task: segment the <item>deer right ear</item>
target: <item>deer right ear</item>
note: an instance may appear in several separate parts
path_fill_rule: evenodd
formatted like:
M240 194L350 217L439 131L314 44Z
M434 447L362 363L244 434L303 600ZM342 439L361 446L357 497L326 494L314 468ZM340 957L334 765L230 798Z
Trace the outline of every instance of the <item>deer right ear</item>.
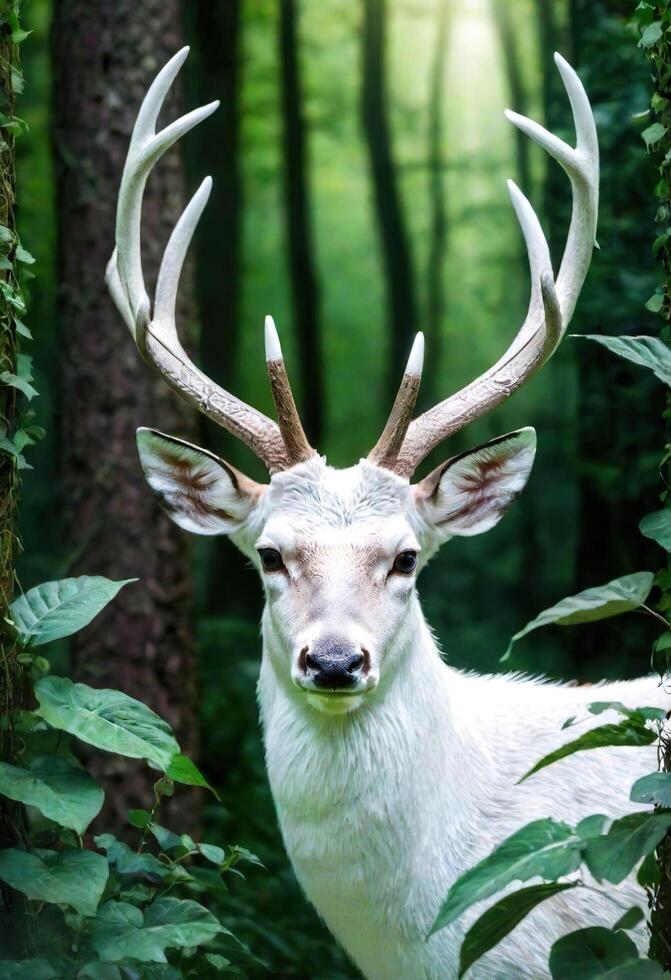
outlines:
M149 428L138 428L137 433L137 446L141 464L146 478L162 507L175 523L189 532L204 535L229 534L240 529L265 491L265 486L254 482L215 455L184 441Z

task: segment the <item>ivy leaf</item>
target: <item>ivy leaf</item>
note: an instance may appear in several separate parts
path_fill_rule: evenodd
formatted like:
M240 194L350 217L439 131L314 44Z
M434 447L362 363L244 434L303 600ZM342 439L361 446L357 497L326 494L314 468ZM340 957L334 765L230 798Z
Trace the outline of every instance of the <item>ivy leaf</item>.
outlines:
M45 817L80 834L84 833L89 824L100 811L104 798L103 791L84 769L74 766L64 759L56 756L38 756L30 761L27 769L5 763L0 763L0 793L15 801L38 808Z
M170 872L170 867L150 853L137 853L124 843L116 839L113 835L107 833L94 837L96 846L106 851L108 862L122 875L148 875L162 879Z
M652 370L656 377L665 384L671 386L671 349L661 338L644 336L621 336L617 337L598 335L584 335L584 339L595 341L619 356L635 364Z
M655 122L644 130L641 135L645 143L648 150L652 149L666 134L667 130L665 126L657 122Z
M645 915L642 909L638 906L633 906L624 913L616 922L613 927L613 931L622 930L629 930L634 929L645 919Z
M35 258L20 244L18 244L15 251L15 254L17 261L30 265L35 263Z
M623 932L614 932L603 927L591 927L573 932L559 939L551 949L549 964L552 980L624 980L661 980L664 975L661 966L647 959L640 959L634 942Z
M55 728L68 732L81 740L98 748L132 758L146 759L164 770L179 748L168 724L143 703L120 692L108 689L95 689L80 683L74 684L68 679L48 676L39 680L34 688L40 706L35 713Z
M564 599L541 613L513 636L502 660L506 660L510 655L515 642L537 628L552 624L565 626L596 621L625 613L641 606L645 601L653 585L654 575L649 572L638 572L614 580L601 586L591 588Z
M41 584L31 589L10 604L10 614L18 630L21 644L24 648L33 647L71 635L85 627L118 593L122 587L138 579L114 581L98 576L80 576Z
M24 378L11 372L5 371L0 373L0 381L4 384L19 390L29 401L38 394L37 390Z
M166 963L165 949L195 947L211 940L221 932L227 931L211 912L195 901L168 897L162 897L150 904L144 911L128 903L111 901L103 905L95 919L90 922L91 945L105 962L118 962L127 958L148 962Z
M171 761L166 773L173 781L188 785L201 787L209 789L213 794L219 798L217 793L207 781L195 764L187 757L181 754L176 754Z
M639 522L639 529L642 535L653 540L665 550L671 553L671 511L667 508L665 508L647 515Z
M88 850L67 850L59 852L48 850L23 851L14 848L0 849L0 878L16 890L26 895L29 899L70 906L81 915L94 916L108 879L108 865L103 856Z
M663 33L663 26L661 21L654 21L643 28L641 35L639 46L647 49L654 46L660 39Z
M544 884L527 887L504 897L489 909L470 927L465 936L460 950L459 977L462 977L469 967L510 933L529 912L544 900L556 894L576 887L578 882Z
M601 836L590 839L587 843L584 854L585 860L591 872L597 880L605 880L617 885L627 876L640 859L652 852L671 825L671 811L643 811L628 815L613 822L607 833Z
M671 804L671 773L665 772L654 772L640 778L633 784L630 795L631 802L670 808Z
M636 723L628 719L620 723L603 725L586 732L578 738L562 746L545 756L530 769L519 781L521 783L535 773L559 760L577 752L610 746L643 746L651 744L657 740L657 734L642 723Z
M571 873L579 867L583 842L568 825L547 818L531 822L501 843L490 855L459 877L449 890L431 930L431 935L451 923L472 905L494 894L515 880L524 881L537 876L548 879L555 879Z

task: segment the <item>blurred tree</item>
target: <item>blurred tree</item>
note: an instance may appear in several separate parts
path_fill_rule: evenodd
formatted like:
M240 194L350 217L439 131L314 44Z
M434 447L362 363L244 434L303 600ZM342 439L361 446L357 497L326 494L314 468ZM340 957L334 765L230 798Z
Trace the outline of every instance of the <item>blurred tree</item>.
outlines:
M101 574L117 579L138 576L141 581L126 590L73 644L74 669L79 677L97 686L114 686L147 702L172 723L184 751L194 753L197 741L195 678L189 557L185 535L163 514L147 488L133 446L136 425L154 424L187 437L193 432L193 414L146 370L104 288L104 269L113 247L116 197L129 138L140 102L155 73L182 44L181 6L178 0L115 0L55 0L52 35L54 86L53 126L57 181L62 389L60 419L64 514L71 551L71 574ZM173 150L153 174L145 198L143 233L145 274L151 296L163 245L185 202L180 152ZM140 767L128 764L108 772L108 758L95 759L97 772L105 774L111 820L123 828L128 807L145 806L152 800L151 783ZM192 316L189 270L182 277L178 315L183 330ZM173 798L182 825L193 825L197 812L195 797ZM165 116L173 117L178 110L178 84L168 98Z
M282 137L286 233L302 386L301 417L308 436L313 445L321 445L323 425L323 384L319 313L319 292L312 240L307 170L308 160L305 119L303 114L300 72L300 59L296 0L279 0L279 48L281 79L281 104L283 123Z
M426 325L427 345L430 354L425 364L422 382L424 396L428 402L435 400L437 374L441 359L443 323L446 311L445 278L444 262L448 244L448 223L444 173L445 169L444 148L444 84L447 58L448 28L451 0L438 0L436 31L429 85L427 148L429 225L429 237L426 273L427 303Z
M510 0L491 0L491 10L499 42L505 72L510 104L517 113L529 115L529 97L523 73L514 14ZM514 127L516 170L516 181L527 195L531 192L530 152L531 144L529 137ZM541 4L545 0L536 0Z
M375 210L386 280L387 299L390 340L390 367L388 382L391 398L395 395L399 380L409 353L417 322L417 302L415 277L410 241L395 172L389 116L386 78L387 0L363 0L361 116L370 169Z

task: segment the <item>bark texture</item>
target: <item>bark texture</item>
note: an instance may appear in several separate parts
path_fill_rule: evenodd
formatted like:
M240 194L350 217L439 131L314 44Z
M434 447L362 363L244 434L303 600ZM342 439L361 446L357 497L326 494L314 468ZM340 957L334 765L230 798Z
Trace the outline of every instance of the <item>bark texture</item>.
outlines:
M279 47L281 74L281 102L283 125L283 155L286 232L290 267L291 287L298 342L302 388L302 421L312 445L320 446L323 428L323 390L319 311L319 290L312 238L310 203L308 185L308 152L301 86L297 21L297 6L295 0L280 0Z
M137 576L141 581L126 588L99 618L76 638L72 647L76 677L98 687L113 686L146 702L173 725L183 751L195 754L197 741L194 639L191 611L191 579L186 536L160 511L145 483L135 451L135 428L146 423L192 439L194 416L144 365L105 289L104 269L113 247L116 197L130 134L140 102L156 72L182 44L179 0L114 0L56 0L53 20L54 128L59 226L58 242L62 365L60 424L64 511L71 550L71 574L101 574L117 579ZM180 150L174 148L156 169L146 190L143 226L145 277L151 296L164 243L183 206L185 194ZM105 757L94 760L99 774L105 775L110 805L106 829L123 827L127 808L150 803L152 774L128 761ZM180 811L180 830L193 825L197 810L192 793L179 793L167 803L173 812ZM192 312L187 267L180 288L178 319L183 336ZM169 96L162 116L171 120L180 111L179 81Z
M386 59L388 10L386 0L363 0L361 119L371 175L374 204L386 281L391 361L388 381L390 397L394 395L407 358L416 329L417 317L416 287L410 240L396 176L389 119L386 77Z

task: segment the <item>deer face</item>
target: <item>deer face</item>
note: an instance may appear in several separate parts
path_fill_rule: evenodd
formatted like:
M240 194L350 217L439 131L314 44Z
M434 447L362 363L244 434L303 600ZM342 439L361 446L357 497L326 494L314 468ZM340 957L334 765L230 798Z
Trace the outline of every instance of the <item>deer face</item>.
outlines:
M416 622L408 611L415 598L416 576L440 545L454 535L474 535L495 525L527 481L534 458L535 434L531 428L510 434L448 461L416 485L391 471L366 460L346 470L334 470L318 456L274 475L268 485L255 484L216 456L150 429L138 432L139 454L148 483L169 515L184 529L200 534L228 534L260 572L266 597L267 648L279 678L304 693L309 702L322 711L345 712L360 706L365 696L389 683Z

